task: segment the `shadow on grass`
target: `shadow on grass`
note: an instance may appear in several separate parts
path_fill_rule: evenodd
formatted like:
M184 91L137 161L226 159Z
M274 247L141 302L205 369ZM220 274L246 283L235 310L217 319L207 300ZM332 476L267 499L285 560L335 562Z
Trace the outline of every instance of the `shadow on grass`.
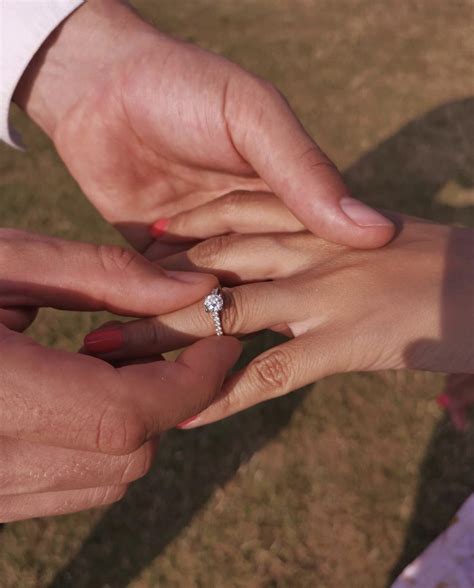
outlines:
M277 435L287 424L302 398L301 393L296 393L251 410L205 429L188 432L170 432L164 441L159 455L159 469L133 486L124 500L108 510L69 565L52 580L51 588L63 588L67 586L95 588L110 586L117 588L125 587L176 538L217 489L232 478L240 465ZM468 141L473 135L474 99L466 99L444 105L402 128L399 132L361 158L345 174L354 194L374 205L449 223L456 222L473 223L472 209L448 206L435 197L451 182L465 189L474 186L472 152ZM411 522L408 527L405 546L393 574L415 557L447 524L450 518L470 492L473 485L473 474L466 465L473 453L467 437L455 433L443 419L437 426L420 473L419 491ZM272 342L270 334L253 341L252 355Z
M238 468L273 438L288 424L295 409L301 402L304 392L300 391L274 402L263 404L241 414L205 428L183 432L173 431L167 434L162 441L156 466L147 477L134 484L123 501L110 508L93 531L72 563L56 577L51 586L61 588L68 586L94 588L109 586L116 588L124 587L164 549L189 523L193 517L206 503L217 489L232 479ZM284 339L272 333L266 332L261 334L247 346L245 356L247 360Z
M449 524L458 509L474 490L474 432L472 428L464 433L458 433L447 419L443 418L438 423L433 433L420 469L418 490L412 515L406 534L403 549L391 572L387 587L391 584L407 565L421 553ZM472 336L472 326L466 317L474 314L474 298L471 302L470 308L466 308L465 282L459 282L459 266L468 267L472 262L471 240L464 229L455 229L451 232L446 252L443 282L441 292L441 335L438 340L416 340L405 352L406 364L419 366L425 356L451 357L453 371L464 374L469 368L457 352L459 338L468 341ZM447 163L453 162L458 164L448 180L469 189L474 185L474 151L466 139L474 137L474 101L468 100L447 107L446 112L439 111L433 121L433 134L449 125L453 128L453 133L456 143L450 140L445 143L445 155L433 153L434 174L438 181L443 179ZM465 208L466 219L454 218L450 222L457 220L472 221L472 209Z

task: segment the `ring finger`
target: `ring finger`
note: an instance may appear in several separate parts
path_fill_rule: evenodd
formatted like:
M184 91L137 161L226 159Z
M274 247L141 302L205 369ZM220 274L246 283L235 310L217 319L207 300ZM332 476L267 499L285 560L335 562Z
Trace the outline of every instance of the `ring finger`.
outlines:
M182 310L157 317L123 323L119 326L94 331L86 337L84 342L86 350L93 354L100 354L102 358L108 360L155 355L191 344L198 339L215 334L215 328L211 318L205 311L201 301ZM224 308L221 314L222 325L225 334L244 335L277 325L287 324L302 320L302 299L305 295L304 289L298 287L298 282L291 280L281 280L276 282L260 282L223 290Z

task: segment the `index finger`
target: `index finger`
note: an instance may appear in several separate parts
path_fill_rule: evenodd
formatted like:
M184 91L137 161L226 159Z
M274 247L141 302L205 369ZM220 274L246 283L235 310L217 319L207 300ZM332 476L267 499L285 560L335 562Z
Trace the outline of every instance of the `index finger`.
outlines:
M14 230L0 230L0 306L5 308L50 306L61 309L88 310L108 310L117 314L144 316L183 307L200 298L212 288L216 281L214 277L184 272L165 272L136 252L118 247L68 241Z
M238 358L241 345L234 339L225 337L202 340L183 352L176 362L155 362L116 369L97 358L44 348L24 336L0 326L0 435L67 448L114 454L127 454L135 450L150 438L175 425L208 406L220 388L228 370Z

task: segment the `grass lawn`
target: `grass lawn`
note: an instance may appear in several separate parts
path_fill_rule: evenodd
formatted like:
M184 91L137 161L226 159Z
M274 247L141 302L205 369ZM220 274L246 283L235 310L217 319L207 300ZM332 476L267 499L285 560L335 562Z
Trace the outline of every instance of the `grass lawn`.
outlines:
M416 372L337 375L293 394L201 430L169 433L163 440L156 466L148 477L135 484L122 502L105 510L7 525L0 528L0 587L5 588L123 587L230 588L387 588L397 571L412 560L444 527L474 487L474 426L465 434L456 433L433 402L443 385L443 376ZM474 4L469 0L384 0L180 0L139 1L134 4L161 28L227 56L278 84L312 133L343 170L356 195L373 204L437 220L474 226L474 81ZM29 150L25 154L0 146L0 224L94 242L121 242L118 236L85 201L46 139L15 113ZM44 343L74 350L87 330L103 321L103 316L44 310L30 332ZM272 343L272 335L264 333L247 346L246 358Z

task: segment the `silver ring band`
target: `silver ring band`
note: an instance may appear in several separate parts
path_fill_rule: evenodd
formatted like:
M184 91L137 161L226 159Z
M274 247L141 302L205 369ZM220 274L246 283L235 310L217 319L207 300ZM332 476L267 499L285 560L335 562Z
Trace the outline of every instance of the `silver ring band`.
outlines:
M205 298L203 302L205 312L211 315L215 330L217 336L223 336L223 331L220 313L221 313L224 307L224 298L220 289L216 288L207 296Z
M221 320L220 316L218 312L212 312L211 315L214 325L217 337L218 336L223 336L223 332Z

